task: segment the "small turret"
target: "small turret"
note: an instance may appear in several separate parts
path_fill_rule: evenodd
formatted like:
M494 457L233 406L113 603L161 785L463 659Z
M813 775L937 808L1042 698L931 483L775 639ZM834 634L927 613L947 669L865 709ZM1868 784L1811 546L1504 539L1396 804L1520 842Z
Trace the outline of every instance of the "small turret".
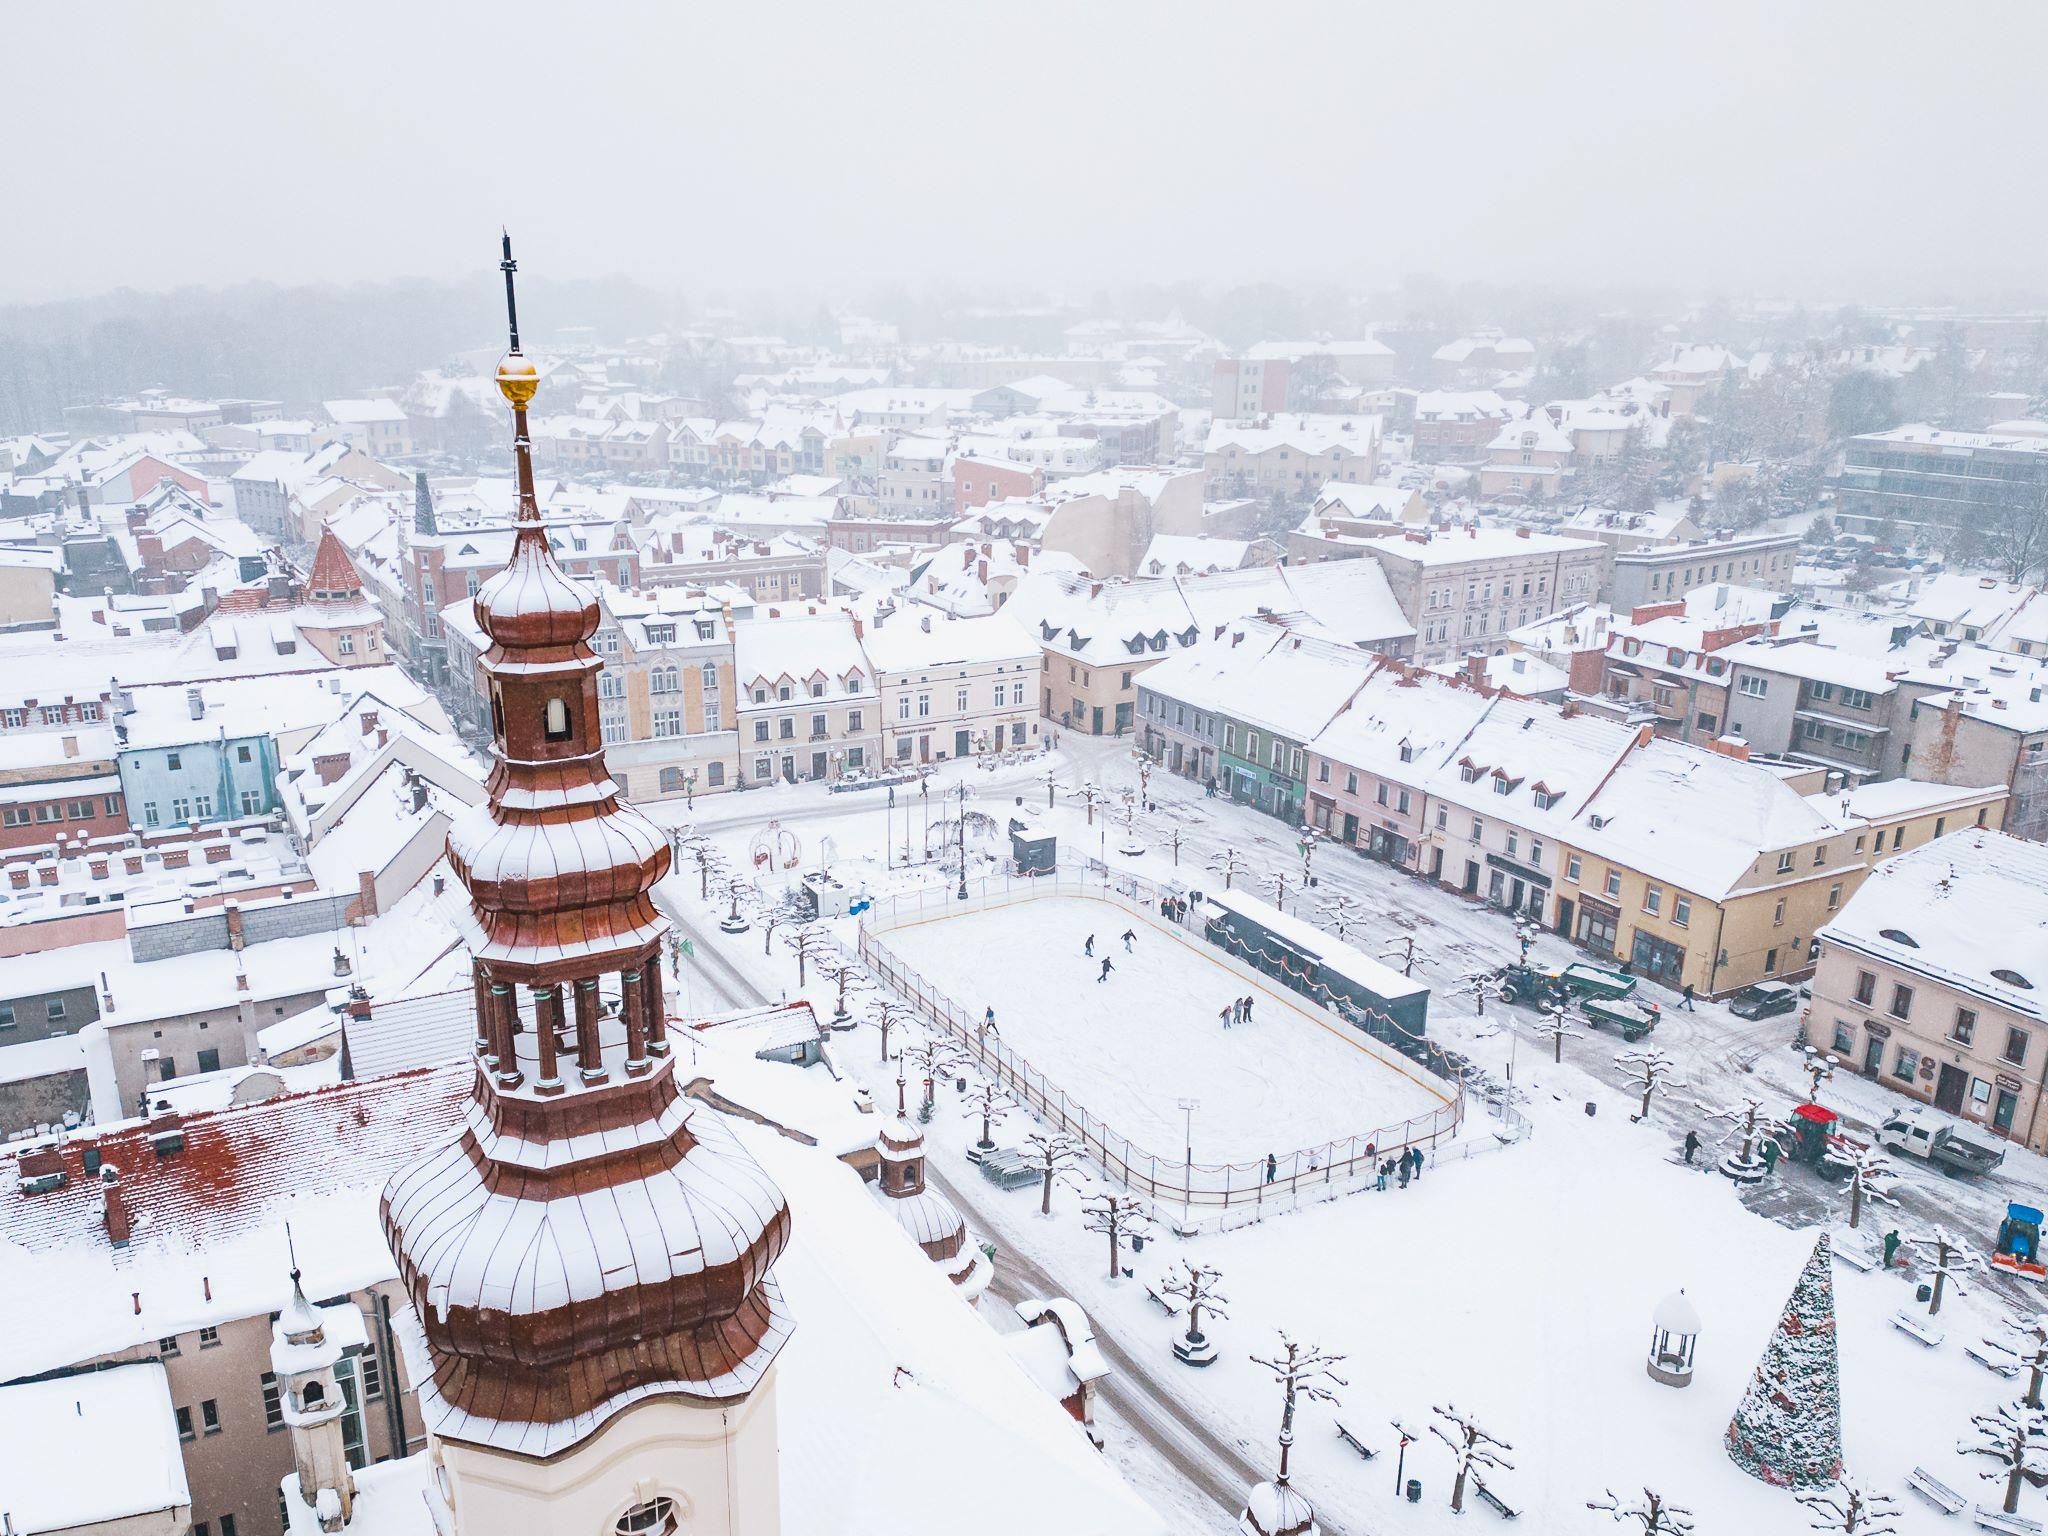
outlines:
M303 1293L300 1270L291 1270L292 1295L274 1325L270 1356L284 1420L291 1435L295 1470L283 1482L287 1500L294 1494L315 1511L321 1531L338 1532L353 1513L355 1487L344 1444L342 1418L347 1405L336 1373L345 1345Z

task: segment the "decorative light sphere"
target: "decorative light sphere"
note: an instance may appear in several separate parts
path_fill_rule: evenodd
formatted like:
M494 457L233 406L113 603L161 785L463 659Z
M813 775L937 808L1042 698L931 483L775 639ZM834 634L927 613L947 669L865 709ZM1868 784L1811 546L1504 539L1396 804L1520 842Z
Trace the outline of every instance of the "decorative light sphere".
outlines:
M524 407L533 399L539 385L539 374L534 364L522 354L516 351L507 354L498 367L496 381L503 396L515 407Z

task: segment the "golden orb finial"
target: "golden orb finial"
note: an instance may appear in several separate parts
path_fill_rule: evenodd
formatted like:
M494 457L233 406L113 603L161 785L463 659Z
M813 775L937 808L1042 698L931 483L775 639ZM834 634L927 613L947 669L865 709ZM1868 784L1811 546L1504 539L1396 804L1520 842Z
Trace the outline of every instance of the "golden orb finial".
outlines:
M496 383L505 399L516 408L524 408L535 397L540 379L536 366L518 351L508 352L501 362L496 373Z

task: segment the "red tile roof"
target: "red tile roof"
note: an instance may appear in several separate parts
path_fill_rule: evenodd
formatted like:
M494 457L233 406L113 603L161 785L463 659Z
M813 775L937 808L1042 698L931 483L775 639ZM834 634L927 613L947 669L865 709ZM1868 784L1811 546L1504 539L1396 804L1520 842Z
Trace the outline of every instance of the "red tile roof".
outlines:
M362 590L361 579L347 552L330 527L324 526L307 582L308 591L316 594L337 593L359 594Z

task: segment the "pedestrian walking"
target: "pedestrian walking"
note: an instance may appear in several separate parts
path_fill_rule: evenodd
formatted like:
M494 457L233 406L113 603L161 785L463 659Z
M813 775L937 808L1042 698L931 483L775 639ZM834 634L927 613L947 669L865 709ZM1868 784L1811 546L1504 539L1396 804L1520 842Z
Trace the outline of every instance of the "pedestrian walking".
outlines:
M1688 1130L1684 1140L1684 1162L1688 1165L1692 1165L1700 1145L1700 1138L1696 1130Z
M1084 944L1084 957L1094 958L1094 936L1092 933L1086 937Z
M1693 984L1688 982L1683 988L1681 1007L1686 1011L1694 1011L1695 988Z
M996 1020L992 1005L987 1007L983 1024L983 1030L984 1034L995 1028Z
M1135 936L1134 930L1128 929L1120 936L1127 954L1132 953Z
M1242 1021L1246 1023L1252 1022L1252 1014L1254 998L1248 995L1243 1002L1243 1012Z
M1235 1002L1225 1006L1219 1013L1223 1028L1227 1030L1232 1027L1235 1011Z
M1101 970L1098 976L1098 983L1105 982L1113 969L1112 961L1107 957L1103 957L1101 964Z
M1269 1152L1266 1161L1265 1183L1271 1184L1275 1181L1277 1173L1277 1158L1275 1154Z

